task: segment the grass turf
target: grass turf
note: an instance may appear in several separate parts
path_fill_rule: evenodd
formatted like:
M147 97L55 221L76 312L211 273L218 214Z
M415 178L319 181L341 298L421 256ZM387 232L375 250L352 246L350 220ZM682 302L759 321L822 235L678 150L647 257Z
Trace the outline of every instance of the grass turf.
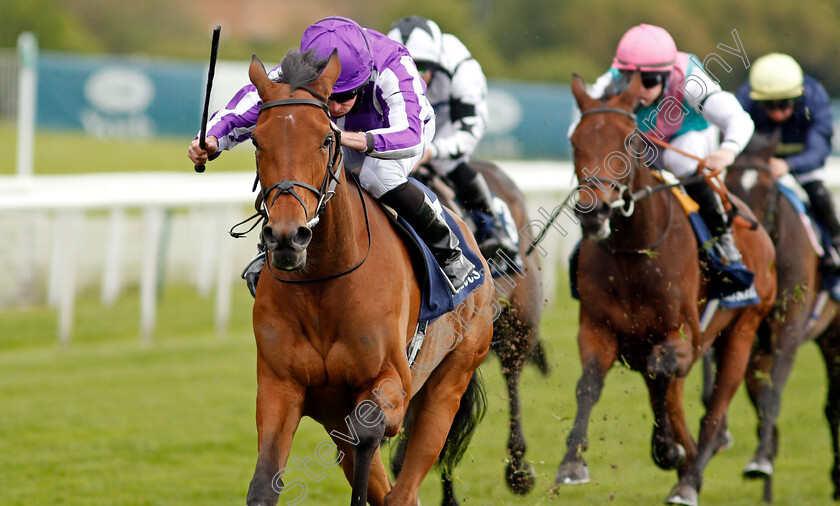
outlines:
M103 308L92 295L77 302L73 342L67 350L55 347L56 312L46 308L0 309L0 504L207 505L243 504L256 458L255 400L255 348L250 330L250 299L243 285L236 293L231 331L223 340L213 335L213 301L185 287L167 286L159 302L155 342L149 348L139 344L138 294L127 292L113 307ZM554 373L547 379L528 368L522 379L522 412L529 448L527 456L538 474L534 492L519 498L508 492L503 480L508 405L496 358L491 357L483 367L490 409L454 478L457 492L463 504L659 504L676 481L676 473L660 471L650 460L651 413L641 376L617 366L610 372L602 398L594 410L589 432L590 448L586 455L592 476L590 485L563 487L556 497L548 492L565 449L565 439L575 413L574 387L580 373L576 344L577 304L566 296L568 284L561 281L561 295L545 313L543 332ZM781 444L776 466L776 504L830 504L830 443L823 415L826 376L815 345L809 344L802 348L784 396L780 420ZM73 133L38 132L35 147L35 174L118 171L193 170L185 152L190 139L99 140ZM707 469L701 499L706 504L758 504L762 485L741 480L740 471L755 448L755 416L741 388L728 413L736 446L714 458ZM294 469L285 476L288 483L298 478L308 484L304 504L347 504L350 490L339 468L331 468L319 482ZM309 458L326 433L311 420L304 420L296 435L291 458ZM227 153L213 163L210 170L253 170L253 154L248 148ZM701 412L696 370L686 389L689 421L696 432ZM438 476L431 474L420 492L424 505L440 503ZM0 151L0 174L14 173L14 150ZM0 124L0 133L11 140L15 135L12 125ZM321 469L312 458L311 467L317 479ZM280 505L292 499L292 493L281 497Z
M193 165L187 156L187 150L192 139L171 137L148 139L99 139L80 132L38 130L34 142L34 175L87 173L96 172L181 171L193 172ZM208 165L208 170L221 171L254 170L254 154L249 142L244 145L222 155ZM13 124L0 122L0 136L9 140L9 145L12 149L0 150L0 175L14 175L16 168L16 152L14 148L17 136L16 128Z
M0 317L0 504L106 504L111 505L242 504L256 460L256 433L254 421L255 348L249 326L251 301L244 289L237 291L231 333L222 339L212 333L212 298L202 299L189 287L167 287L160 301L158 330L152 347L139 344L136 294L127 294L112 308L102 308L94 297L79 300L74 340L67 350L55 347L53 312L47 309L3 310ZM676 480L675 473L659 471L648 457L652 418L641 376L616 366L608 377L603 397L593 411L588 458L593 483L561 489L556 498L549 491L575 411L574 386L580 372L575 341L577 304L563 295L546 313L543 329L553 373L544 379L530 367L523 376L523 415L529 458L538 474L536 488L529 496L515 497L505 487L503 477L507 423L507 402L497 360L491 357L482 368L488 392L489 411L456 474L455 488L463 504L659 504ZM776 463L776 504L830 504L830 446L822 411L825 388L823 368L814 344L803 347L786 391L780 423L781 449ZM735 438L735 447L715 457L707 470L701 500L708 504L758 504L761 484L743 481L739 471L754 450L755 417L741 388L730 410L730 426ZM320 482L293 468L284 478L304 481L308 488L304 504L340 504L348 502L349 488L338 466L327 470ZM316 479L322 468L314 461L315 446L326 437L319 425L305 418L296 436L291 457L309 458ZM701 413L696 373L687 390L687 408L694 431ZM423 504L439 504L438 476L431 474L420 493ZM280 503L293 499L291 492Z

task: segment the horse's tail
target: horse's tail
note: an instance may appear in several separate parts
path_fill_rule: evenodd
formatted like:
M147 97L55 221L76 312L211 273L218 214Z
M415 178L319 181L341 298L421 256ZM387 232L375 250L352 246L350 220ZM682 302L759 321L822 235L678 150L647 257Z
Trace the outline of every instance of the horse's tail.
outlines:
M549 376L551 369L542 340L538 337L533 346L529 351L526 358L526 361L535 365L543 377Z
M459 408L454 418L445 443L438 458L436 465L446 475L451 476L453 470L461 460L471 440L476 428L485 415L487 407L486 396L482 379L478 368L474 373L461 399Z

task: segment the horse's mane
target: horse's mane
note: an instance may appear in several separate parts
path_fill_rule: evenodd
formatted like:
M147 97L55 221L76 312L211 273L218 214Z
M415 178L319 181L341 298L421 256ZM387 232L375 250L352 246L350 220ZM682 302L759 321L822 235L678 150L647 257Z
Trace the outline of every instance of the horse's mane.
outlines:
M306 89L308 84L312 83L321 75L330 58L317 59L315 48L302 52L293 48L287 52L281 63L282 71L278 82L288 84L292 91L303 88Z

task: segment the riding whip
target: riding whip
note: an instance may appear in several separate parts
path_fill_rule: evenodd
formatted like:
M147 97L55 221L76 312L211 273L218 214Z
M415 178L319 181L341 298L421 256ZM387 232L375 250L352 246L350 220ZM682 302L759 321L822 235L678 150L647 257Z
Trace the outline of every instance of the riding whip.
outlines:
M210 61L206 86L206 90L202 118L199 140L199 145L203 151L206 149L206 129L208 118L209 103L218 50L221 25L217 25L213 31L212 37ZM198 173L203 173L206 169L205 165L194 164L194 170Z

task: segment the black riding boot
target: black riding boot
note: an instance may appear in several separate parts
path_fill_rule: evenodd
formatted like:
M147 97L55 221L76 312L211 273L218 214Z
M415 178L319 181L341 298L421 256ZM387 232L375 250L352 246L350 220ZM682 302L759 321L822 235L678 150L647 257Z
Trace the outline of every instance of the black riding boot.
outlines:
M251 259L241 274L241 278L245 280L252 297L255 297L258 280L266 259L266 247L261 241L257 245L258 251L257 255Z
M830 235L830 241L834 251L827 251L824 256L823 261L824 266L833 274L840 272L840 223L835 212L832 196L825 187L822 181L817 180L801 185L808 195L812 210L817 220L826 226Z
M518 253L517 247L506 231L502 220L494 210L492 205L493 197L485 178L466 163L461 163L448 175L458 198L466 211L470 213L476 223L477 231L476 237L480 249L486 258L491 258L500 248L509 258L515 258Z
M699 206L699 211L716 243L725 264L731 264L741 260L741 254L734 242L731 229L728 224L727 216L719 196L705 181L701 181L684 185L686 192Z
M465 285L468 278L475 268L473 264L464 257L459 246L459 241L446 222L439 202L434 205L421 189L411 183L405 183L381 196L380 201L393 208L396 212L410 223L421 238L428 246L449 281L451 290L454 294Z

